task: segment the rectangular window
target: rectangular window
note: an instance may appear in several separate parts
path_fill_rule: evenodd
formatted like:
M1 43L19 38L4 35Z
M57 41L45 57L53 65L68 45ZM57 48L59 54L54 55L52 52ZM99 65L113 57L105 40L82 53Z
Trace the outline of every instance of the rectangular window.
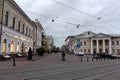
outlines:
M24 34L25 23L24 25L23 23L22 33Z
M84 42L84 45L86 45L86 42Z
M86 49L84 49L85 54L86 53Z
M102 46L102 40L100 40L99 43L100 46Z
M93 41L93 45L96 46L96 41Z
M28 35L28 26L26 29L26 35Z
M21 22L19 20L18 26L18 30L20 33L20 26Z
M29 28L29 38L30 36L31 30Z
M2 52L6 52L6 43L2 43Z
M114 45L114 41L112 41L112 45Z
M119 45L119 41L117 41L117 45Z
M109 41L107 39L105 42L105 45L109 45Z
M15 29L15 17L13 17L13 24L12 29Z
M8 19L9 15L8 12L6 12L5 17L5 26L8 26Z

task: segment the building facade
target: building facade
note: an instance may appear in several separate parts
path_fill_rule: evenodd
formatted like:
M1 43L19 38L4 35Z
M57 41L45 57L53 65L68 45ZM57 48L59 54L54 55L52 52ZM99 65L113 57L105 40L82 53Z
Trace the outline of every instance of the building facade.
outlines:
M54 40L52 36L46 36L43 40L43 47L46 48L51 52L51 51L53 48L54 44Z
M72 42L68 43L66 44L70 44L72 43L72 45L70 46L68 46L68 48L71 52L71 49L75 50L73 51L75 52L79 50L80 51L84 52L86 54L101 53L113 54L117 54L120 50L120 35L107 34L101 33L97 34L90 31L86 32L85 32L75 36L72 40ZM77 47L78 42L77 39L80 39L80 47L81 48ZM69 39L71 38L66 38ZM72 48L70 48L71 46Z
M0 52L1 54L6 53L8 54L13 53L18 53L27 52L29 47L32 47L33 49L33 38L34 34L33 36L34 31L32 30L34 30L34 26L31 20L24 12L16 3L14 0L0 0L0 19L1 17L0 22L1 22L0 24L1 24L0 28L2 35L0 37L1 37ZM2 11L3 8L3 12ZM3 15L1 14L3 13Z
M65 41L66 46L63 48L67 47L65 48L69 48L68 49L71 53L73 49L74 51L74 45L75 47L74 43L75 45L74 38L75 40L75 36L68 36Z
M36 53L36 49L40 47L42 47L42 35L44 31L43 27L42 26L38 20L39 19L35 19L35 21L33 21L34 26L35 24L34 33L35 31L33 38L34 43L33 45L34 47L33 46L34 53Z

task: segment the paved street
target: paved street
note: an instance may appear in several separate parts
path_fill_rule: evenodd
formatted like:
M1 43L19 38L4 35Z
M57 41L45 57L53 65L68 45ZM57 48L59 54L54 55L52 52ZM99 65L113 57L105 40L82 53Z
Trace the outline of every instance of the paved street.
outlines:
M61 61L61 54L47 54L46 56L39 58L36 60L28 61L23 58L24 59L16 59L16 67L13 67L12 64L12 60L8 61L1 61L0 64L0 80L118 80L120 79L119 74L120 76L120 60L97 60L92 61L92 59L89 59L89 61L87 61L87 56L85 56L83 62L81 62L80 58L77 57L79 56L71 55L66 55L66 61Z

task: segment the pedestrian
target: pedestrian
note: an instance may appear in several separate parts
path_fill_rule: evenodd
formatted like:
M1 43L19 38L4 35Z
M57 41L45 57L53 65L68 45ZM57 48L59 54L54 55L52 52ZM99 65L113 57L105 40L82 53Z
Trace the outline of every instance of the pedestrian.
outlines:
M62 61L65 61L65 56L66 54L64 50L62 50Z
M27 60L32 60L32 50L30 46L28 53Z

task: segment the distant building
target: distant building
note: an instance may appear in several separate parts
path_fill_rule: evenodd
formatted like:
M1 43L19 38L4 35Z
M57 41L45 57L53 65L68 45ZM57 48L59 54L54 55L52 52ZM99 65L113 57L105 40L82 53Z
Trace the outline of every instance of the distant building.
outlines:
M34 31L35 32L33 38L34 43L33 41L33 47L34 53L36 53L36 49L40 47L42 47L42 35L44 31L43 27L42 26L38 20L39 19L35 19L35 21L33 21L33 22L35 26Z
M115 54L119 53L117 52L120 51L120 35L107 34L101 33L97 34L90 31L88 31L83 33L82 33L78 35L75 35L77 36L70 38L72 37L69 37L65 40L67 45L68 45L67 47L71 52L72 48L75 52L78 51L78 50L83 52L87 54L100 53ZM77 47L78 41L76 40L80 39L80 45L81 47L79 48ZM69 43L68 41L69 39Z
M53 48L54 44L54 40L52 36L46 36L43 41L43 47L44 47L50 50L50 52Z
M74 46L74 40L75 36L68 36L65 41L65 44L64 49L68 49L71 53L74 48L73 44Z

